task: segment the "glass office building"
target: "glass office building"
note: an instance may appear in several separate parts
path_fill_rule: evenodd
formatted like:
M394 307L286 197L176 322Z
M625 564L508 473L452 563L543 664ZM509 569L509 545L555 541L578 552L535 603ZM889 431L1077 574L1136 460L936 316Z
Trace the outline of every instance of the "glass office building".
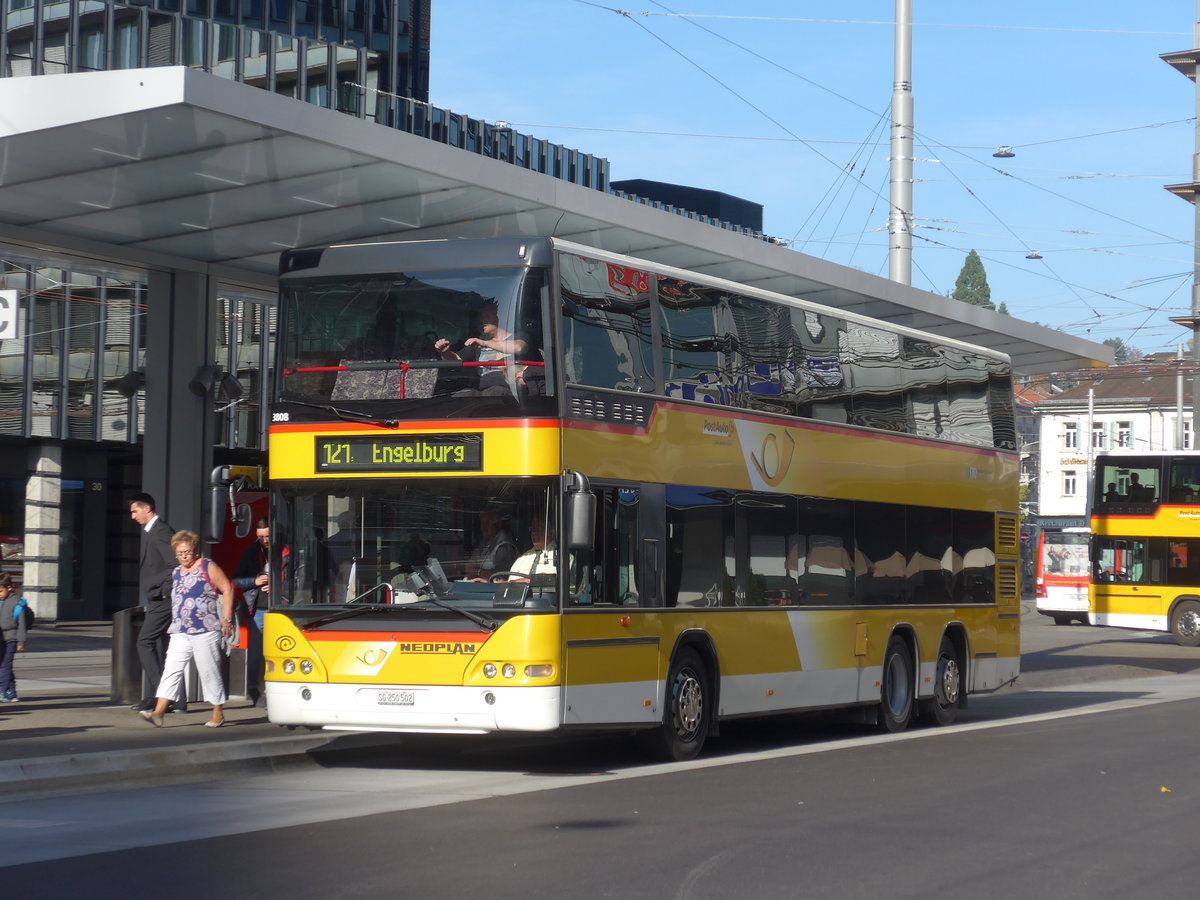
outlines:
M608 165L605 159L429 104L429 0L143 0L3 0L5 26L0 34L0 75L8 77L183 65L371 121L600 191L608 190Z

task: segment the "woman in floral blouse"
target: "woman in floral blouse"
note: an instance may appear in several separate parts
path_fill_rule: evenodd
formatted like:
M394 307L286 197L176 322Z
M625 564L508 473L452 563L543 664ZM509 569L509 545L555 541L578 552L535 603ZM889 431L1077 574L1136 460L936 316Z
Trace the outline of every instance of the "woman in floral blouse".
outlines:
M170 637L163 674L156 693L157 701L155 709L140 712L141 718L160 728L169 704L175 700L182 700L183 675L189 660L195 660L205 701L213 705L212 718L203 724L207 727L221 727L224 723L223 707L227 698L221 667L224 638L232 634L234 587L216 563L199 555L200 539L193 531L180 531L173 536L171 543L179 564L173 571L172 604L172 620L168 633Z

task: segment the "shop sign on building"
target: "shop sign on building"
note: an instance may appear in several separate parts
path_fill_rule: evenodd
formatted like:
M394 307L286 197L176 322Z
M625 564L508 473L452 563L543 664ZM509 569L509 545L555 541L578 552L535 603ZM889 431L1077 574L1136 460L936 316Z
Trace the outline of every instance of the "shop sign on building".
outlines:
M0 339L16 339L20 337L20 331L19 327L20 321L18 291L14 290L0 290Z

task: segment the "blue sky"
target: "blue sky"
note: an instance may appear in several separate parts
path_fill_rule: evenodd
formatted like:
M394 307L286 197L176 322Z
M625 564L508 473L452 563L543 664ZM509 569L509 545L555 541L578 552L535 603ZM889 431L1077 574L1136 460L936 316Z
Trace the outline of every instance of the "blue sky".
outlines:
M1159 59L1159 54L1193 48L1194 0L1145 0L1139 3L913 0L913 86L917 137L913 285L948 295L970 248L983 258L994 302L1004 302L1010 314L1098 341L1117 336L1144 352L1172 350L1191 335L1167 320L1190 310L1193 261L1194 207L1163 190L1163 184L1190 182L1197 99L1194 84ZM571 0L438 0L433 4L431 102L486 120L505 120L523 131L608 158L612 179L647 178L723 191L764 204L764 230L806 253L887 277L887 141L893 70L893 0L742 0L673 0L669 5L625 0L621 6ZM992 158L999 145L1012 145L1016 158Z

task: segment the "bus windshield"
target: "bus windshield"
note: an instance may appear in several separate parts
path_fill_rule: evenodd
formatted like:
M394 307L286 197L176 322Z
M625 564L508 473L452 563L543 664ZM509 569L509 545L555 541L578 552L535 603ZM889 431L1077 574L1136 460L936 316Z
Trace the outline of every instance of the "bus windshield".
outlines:
M443 272L429 271L331 279L292 279L281 285L281 316L280 377L277 381L277 400L303 404L324 404L360 401L420 400L435 397L485 397L519 401L549 394L546 361L553 356L545 342L551 331L546 325L545 276L541 269L498 268Z
M446 478L382 483L364 479L328 480L318 484L278 488L273 497L276 525L271 536L281 555L280 597L271 605L398 604L433 598L479 607L510 607L553 608L557 606L557 514L552 479Z
M1089 535L1085 532L1065 532L1045 531L1043 535L1039 572L1044 576L1059 576L1079 578L1084 584L1088 580L1090 572L1089 563Z

